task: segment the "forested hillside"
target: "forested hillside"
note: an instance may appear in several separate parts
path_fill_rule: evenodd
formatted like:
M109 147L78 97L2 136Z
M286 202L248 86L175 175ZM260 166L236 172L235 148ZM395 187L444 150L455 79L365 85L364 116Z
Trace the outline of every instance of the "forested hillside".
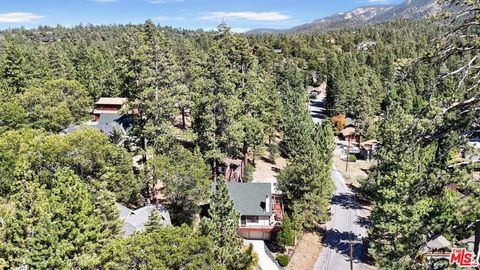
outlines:
M159 27L148 21L142 25L120 26L81 26L70 29L60 27L29 30L10 30L2 32L0 76L2 85L0 151L2 219L0 253L5 268L28 266L38 269L130 269L140 267L145 263L173 269L249 269L255 260L251 248L243 248L237 233L239 226L236 213L225 188L211 194L210 183L221 179L218 168L220 161L228 157L241 158L253 164L268 148L273 155L278 155L279 143L285 137L285 143L280 143L283 155L291 157L293 172L307 160L314 171L303 169L304 181L313 188L288 197L290 211L296 213L298 230L316 225L318 221L304 218L320 211L326 215L331 188L329 173L330 163L323 161L307 147L321 147L332 140L329 124L315 127L311 121L306 107L305 72L299 58L276 55L271 45L263 41L256 42L232 33L225 24L213 32L195 32ZM162 200L170 212L173 226L185 225L166 232L152 219L151 229L126 239L121 236L116 201L134 208L156 198L156 186L162 182ZM83 128L64 134L64 128L88 121L94 103L100 97L123 97L129 99L126 111L131 117L132 126L125 140L114 134L109 137L95 129ZM175 251L169 251L170 240L161 236L166 233L177 236L185 245L177 246ZM198 255L191 263L176 260L172 253ZM201 209L209 201L211 208L206 218L199 220ZM145 245L158 238L155 248L144 250ZM295 184L296 178L286 174L285 183ZM217 238L228 232L231 239ZM135 157L141 157L140 164L134 164ZM299 115L295 111L303 109L305 113Z
M418 247L433 235L445 234L460 238L473 233L472 225L478 217L478 181L472 181L472 166L454 166L469 136L479 128L478 47L478 1L466 3L472 15L451 25L439 25L426 20L399 20L324 33L249 35L234 34L223 22L215 32L191 31L158 26L149 20L140 25L79 26L71 28L55 27L3 30L0 36L0 268L19 269L253 269L257 259L251 247L243 247L238 234L238 217L218 168L221 161L229 157L245 160L250 169L268 151L272 156L281 155L288 159L288 165L280 172L278 186L285 197L285 206L297 235L305 230L315 231L329 216L329 204L334 189L331 176L334 131L328 118L321 124L314 125L309 115L307 86L326 85L326 106L328 117L345 115L356 119L359 137L377 138L381 145L376 166L362 185L363 195L373 204L370 253L378 266L385 269L410 269L421 266L417 260ZM128 99L128 106L123 111L131 116L132 127L125 139L106 135L96 129L84 128L65 134L65 128L89 121L94 103L101 97L122 97ZM164 228L153 215L145 231L123 238L116 202L135 208L157 198L154 189L160 181L163 186L163 200L171 215L173 227ZM207 202L211 205L207 215L201 212ZM211 182L220 183L213 193ZM457 184L457 191L446 187Z

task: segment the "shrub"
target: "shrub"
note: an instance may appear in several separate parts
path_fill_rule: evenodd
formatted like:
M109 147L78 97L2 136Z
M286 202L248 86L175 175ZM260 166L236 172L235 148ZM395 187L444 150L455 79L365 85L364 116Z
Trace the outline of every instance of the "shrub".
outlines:
M332 122L332 123L335 129L336 133L338 133L345 128L346 124L346 116L344 115L337 115L331 118Z
M295 244L294 241L294 233L292 227L291 221L288 215L286 213L285 216L281 226L281 228L277 235L277 242L282 245L285 246L292 246Z
M289 261L289 257L286 255L278 255L276 258L278 262L281 265L279 266L286 267L288 265Z
M356 156L354 155L349 155L348 160L350 162L356 162L357 160Z

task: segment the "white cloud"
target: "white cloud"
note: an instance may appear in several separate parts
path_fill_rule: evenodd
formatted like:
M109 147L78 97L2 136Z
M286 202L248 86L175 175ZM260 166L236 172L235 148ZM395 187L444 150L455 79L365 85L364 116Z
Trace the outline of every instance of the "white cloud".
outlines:
M251 30L251 28L231 28L231 31L235 33L244 33Z
M0 23L29 23L34 21L40 19L44 18L44 16L38 15L32 13L24 12L13 12L9 13L6 13L0 14Z
M206 20L214 20L225 19L238 20L261 21L282 21L290 19L290 16L277 12L252 12L248 11L242 12L225 12L210 12L201 17L201 19Z

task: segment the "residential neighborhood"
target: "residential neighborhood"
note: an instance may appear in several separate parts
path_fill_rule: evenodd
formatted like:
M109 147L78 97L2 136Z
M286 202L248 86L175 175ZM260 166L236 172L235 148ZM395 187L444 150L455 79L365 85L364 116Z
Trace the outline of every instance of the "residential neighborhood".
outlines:
M0 270L198 270L231 270L476 269L480 267L480 4L478 0L307 1L131 0L41 0L0 1Z

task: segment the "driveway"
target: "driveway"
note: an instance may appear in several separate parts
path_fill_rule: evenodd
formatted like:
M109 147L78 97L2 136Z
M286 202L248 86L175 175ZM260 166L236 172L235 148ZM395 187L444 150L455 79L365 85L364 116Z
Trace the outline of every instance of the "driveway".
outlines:
M276 263L266 254L265 247L266 249L265 244L263 240L243 240L248 244L252 244L255 251L258 254L259 258L259 267L263 270L280 270Z

